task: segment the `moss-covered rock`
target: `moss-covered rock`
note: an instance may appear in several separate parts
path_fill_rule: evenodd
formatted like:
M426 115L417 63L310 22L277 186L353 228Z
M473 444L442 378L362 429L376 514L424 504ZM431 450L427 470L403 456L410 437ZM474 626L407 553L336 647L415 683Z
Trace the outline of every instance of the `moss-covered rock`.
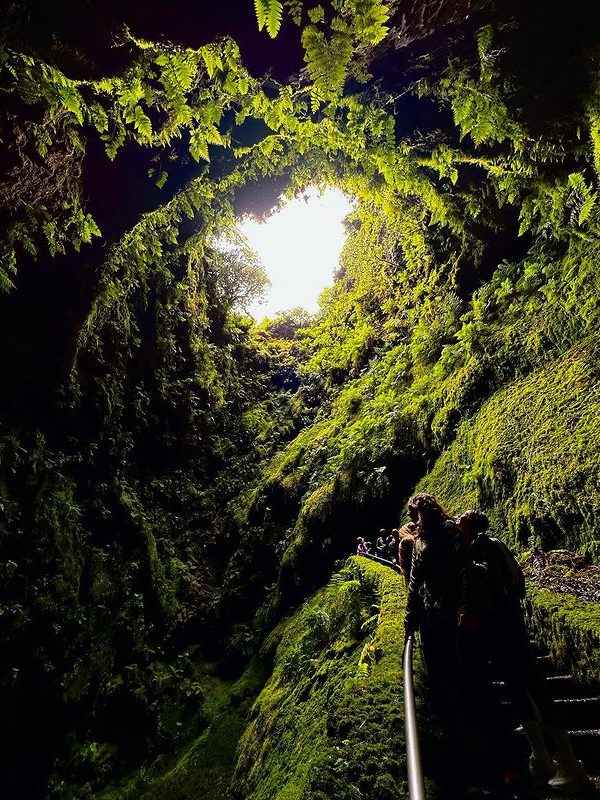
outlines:
M402 579L388 567L354 556L329 583L272 633L264 650L274 649L274 671L252 709L250 723L242 738L231 794L238 800L322 800L326 798L384 800L405 796L404 767L402 681L403 617L406 595Z
M418 488L434 493L453 513L478 505L490 513L497 531L519 548L540 544L546 549L556 546L565 546L597 557L600 553L599 527L600 491L600 375L599 371L600 337L594 335L570 350L555 362L511 383L493 395L475 415L462 423L452 444L443 452Z
M527 589L526 611L531 633L547 647L554 661L567 673L571 673L583 684L597 692L600 687L600 607L597 603L586 602L567 594L557 594L529 582Z
M200 663L198 681L202 691L202 699L198 707L198 713L203 721L203 729L200 735L174 754L161 756L152 764L138 770L119 785L109 787L99 795L90 795L102 800L221 800L226 794L235 764L238 742L244 730L249 707L265 681L265 666L260 659L252 659L241 677L236 680L224 680L215 671L214 666ZM194 698L190 698L189 705L194 705Z

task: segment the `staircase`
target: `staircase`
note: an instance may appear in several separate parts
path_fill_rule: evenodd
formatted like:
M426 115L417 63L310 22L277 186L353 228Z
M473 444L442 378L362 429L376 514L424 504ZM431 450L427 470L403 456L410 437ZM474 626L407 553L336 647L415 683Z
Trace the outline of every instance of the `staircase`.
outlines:
M573 676L560 673L543 647L537 643L533 642L540 670L545 674L548 688L554 703L554 708L557 724L568 729L576 756L581 760L595 785L579 796L584 797L600 797L600 696L593 693L576 681ZM544 799L552 797L557 800L574 795L565 795L558 793L543 792L539 794Z
M600 696L588 690L574 679L573 675L561 674L543 646L536 642L532 642L538 666L546 680L549 693L553 700L556 723L569 731L575 753L582 762L593 782L593 786L578 795L566 794L546 789L525 788L514 793L514 798L531 798L531 800L561 800L576 797L587 800L600 799ZM494 685L506 714L507 722L511 727L518 727L518 722L508 700L503 692L504 684L502 680L496 680ZM525 769L529 750L525 736L515 736L513 743L517 757Z

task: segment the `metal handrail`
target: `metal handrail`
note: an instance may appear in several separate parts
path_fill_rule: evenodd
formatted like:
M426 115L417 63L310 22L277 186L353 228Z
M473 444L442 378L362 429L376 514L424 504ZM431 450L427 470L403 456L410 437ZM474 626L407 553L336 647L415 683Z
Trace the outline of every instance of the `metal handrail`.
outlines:
M409 635L405 645L403 661L405 707L405 722L408 784L410 800L425 800L425 792L419 741L414 694L413 663L413 637Z
M394 569L398 572L400 572L399 566L398 564L370 553L360 554L364 557L386 565Z
M406 641L403 656L403 667L405 710L405 721L407 765L409 796L410 800L426 800L420 750L414 693L413 646L413 637L409 636ZM399 565L371 554L362 554L367 558L386 565L400 573Z

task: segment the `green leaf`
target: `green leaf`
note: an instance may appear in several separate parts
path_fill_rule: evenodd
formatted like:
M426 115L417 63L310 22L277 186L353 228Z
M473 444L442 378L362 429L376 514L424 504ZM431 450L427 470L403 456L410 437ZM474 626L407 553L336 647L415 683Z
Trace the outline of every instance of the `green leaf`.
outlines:
M223 62L220 54L217 48L212 45L207 45L201 48L200 52L210 78L212 79L217 71L223 70Z
M152 131L151 122L148 116L144 112L140 106L136 106L134 112L133 122L135 130L139 133L142 140L150 141L152 138Z
M254 0L255 13L256 15L259 30L262 30L265 26L267 20L268 10L268 0Z
M223 145L224 141L223 137L216 126L210 125L203 130L204 136L208 144Z
M317 5L317 6L309 10L308 13L309 18L312 23L315 24L322 22L324 19L324 10L321 5Z
M108 130L108 117L104 109L98 103L94 103L89 108L89 116L92 124L98 132L102 133Z
M271 38L275 38L280 30L283 10L283 6L280 0L268 0L268 7L266 23L266 28L268 33Z
M180 56L173 59L173 66L178 83L182 90L187 91L191 86L194 77L196 73L196 65L193 60L188 56Z
M284 0L284 4L293 21L295 25L300 26L302 21L302 0Z
M60 98L62 103L66 109L74 114L78 122L81 124L83 123L83 116L81 98L78 91L74 86L68 84L60 87L59 90Z
M191 155L195 161L203 160L210 161L208 146L205 136L205 131L201 128L197 128L190 133L190 143L189 150Z

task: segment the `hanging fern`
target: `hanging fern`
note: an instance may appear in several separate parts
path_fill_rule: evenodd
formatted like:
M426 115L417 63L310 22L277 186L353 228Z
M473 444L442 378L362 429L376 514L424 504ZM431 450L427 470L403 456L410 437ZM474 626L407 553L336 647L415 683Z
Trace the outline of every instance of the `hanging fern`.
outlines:
M382 41L389 31L388 22L391 15L391 9L381 0L361 0L352 6L354 18L354 27L356 38L366 44L375 45Z
M259 30L265 28L271 38L275 38L280 30L283 11L283 4L278 0L254 0L254 6Z
M298 26L300 26L302 21L302 13L303 7L302 0L284 0L284 5L286 9L290 15L294 23Z
M254 0L254 6L259 30L262 30L265 26L267 20L268 12L268 0Z
M283 9L283 6L280 0L269 0L266 27L268 34L274 39L277 35L281 25Z
M313 109L316 109L321 101L333 100L341 94L346 78L353 51L352 40L347 30L342 30L333 34L328 42L324 32L311 24L304 29L302 35L302 43L304 47L306 64L313 83L312 87Z

